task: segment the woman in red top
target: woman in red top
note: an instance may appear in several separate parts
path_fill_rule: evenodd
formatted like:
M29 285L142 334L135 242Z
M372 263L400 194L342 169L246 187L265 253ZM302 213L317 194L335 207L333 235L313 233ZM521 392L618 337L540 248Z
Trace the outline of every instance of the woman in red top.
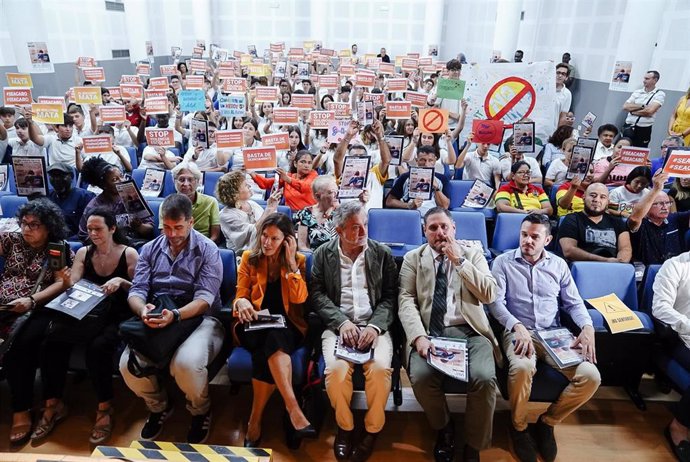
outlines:
M310 152L306 150L299 150L291 163L290 174L279 168L276 170L280 178L279 183L280 187L284 188L285 204L294 212L317 203L312 194L311 186L312 182L319 175L316 171L312 169L312 156ZM267 178L254 172L250 172L249 174L258 186L265 190L272 188L275 180L274 178Z

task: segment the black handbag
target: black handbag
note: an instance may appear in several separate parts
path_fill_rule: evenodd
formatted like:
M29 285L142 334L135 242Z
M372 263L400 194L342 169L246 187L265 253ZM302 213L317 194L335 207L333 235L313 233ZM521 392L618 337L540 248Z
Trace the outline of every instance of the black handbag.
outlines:
M21 314L8 311L4 311L0 312L0 364L2 364L5 355L11 347L16 337L21 331L34 310L30 310ZM41 271L30 293L31 297L36 293L44 278L48 267L48 260L46 259L43 263ZM3 330L2 326L9 326Z
M112 297L106 297L85 316L80 320L61 312L55 311L54 318L50 322L48 327L46 336L48 342L55 342L75 344L80 344L89 342L99 335L110 321L110 312L112 305Z
M161 329L154 329L149 327L138 317L131 318L120 324L119 333L124 342L129 346L130 352L127 365L130 373L136 377L142 377L157 374L168 366L177 349L197 328L204 321L202 316L195 317L172 323ZM178 302L167 294L155 296L153 303L156 307L150 313L160 313L165 309L171 310L178 308ZM145 364L140 363L139 357L143 357Z

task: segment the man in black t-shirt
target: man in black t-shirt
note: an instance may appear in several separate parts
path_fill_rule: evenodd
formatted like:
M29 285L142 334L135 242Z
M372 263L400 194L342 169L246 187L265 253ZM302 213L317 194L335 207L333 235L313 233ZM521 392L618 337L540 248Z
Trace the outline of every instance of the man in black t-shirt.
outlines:
M608 189L603 183L593 183L585 190L584 199L584 211L567 215L563 220L558 230L558 240L564 257L571 261L630 262L632 254L630 239L630 234L624 222L620 219L606 214L609 202Z

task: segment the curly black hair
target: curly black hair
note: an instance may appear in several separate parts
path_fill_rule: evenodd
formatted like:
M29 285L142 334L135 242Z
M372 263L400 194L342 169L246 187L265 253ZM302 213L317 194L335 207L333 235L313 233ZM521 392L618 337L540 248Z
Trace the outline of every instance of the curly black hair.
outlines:
M112 170L115 169L120 170L117 166L111 164L99 157L92 157L83 164L81 172L82 178L87 183L98 187L104 189L103 187L106 175Z
M20 207L17 213L17 219L20 223L25 216L30 215L37 218L49 231L48 241L59 241L63 240L70 234L65 221L63 212L60 207L50 200L46 198L38 198L28 202Z

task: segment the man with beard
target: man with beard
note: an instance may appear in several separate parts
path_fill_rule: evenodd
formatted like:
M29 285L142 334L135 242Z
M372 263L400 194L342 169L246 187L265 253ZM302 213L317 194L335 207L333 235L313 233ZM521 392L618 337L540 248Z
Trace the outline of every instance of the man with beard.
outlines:
M570 214L563 219L558 231L558 241L564 257L570 261L622 262L627 263L631 261L632 251L629 232L624 222L619 218L606 214L609 201L609 190L603 183L592 183L586 188L584 196L584 211Z
M449 211L435 206L424 215L424 230L428 243L406 254L400 272L399 317L407 338L406 356L407 369L415 397L423 409L432 428L438 433L434 449L434 461L449 462L455 460L455 427L446 399L444 389L445 375L427 363L428 355L437 353L429 338L435 337L466 339L469 362L469 381L467 385L467 398L463 460L467 462L480 460L479 452L491 445L493 419L496 397L495 361L501 363L502 355L483 306L495 300L496 282L481 251L471 247L461 247L455 239L456 226Z
M552 238L550 221L546 215L530 214L521 223L519 248L501 255L494 261L492 272L497 282L497 298L489 307L490 312L503 327L502 342L509 364L508 386L511 408L512 422L511 435L516 455L521 462L537 462L537 450L545 461L552 461L556 458L557 450L553 427L590 399L602 381L596 367L595 338L591 319L575 285L565 261L545 250ZM584 360L581 364L559 369L536 337L536 331L559 326L559 306L568 313L581 330L573 345L581 347ZM528 429L528 405L537 359L546 362L569 379L570 383L557 400L538 418L531 435Z
M66 223L70 232L67 239L71 241L78 241L79 224L83 213L87 205L95 196L93 193L84 189L72 186L74 171L72 167L65 163L58 162L50 165L47 170L50 183L54 189L48 193L48 198L62 209Z

